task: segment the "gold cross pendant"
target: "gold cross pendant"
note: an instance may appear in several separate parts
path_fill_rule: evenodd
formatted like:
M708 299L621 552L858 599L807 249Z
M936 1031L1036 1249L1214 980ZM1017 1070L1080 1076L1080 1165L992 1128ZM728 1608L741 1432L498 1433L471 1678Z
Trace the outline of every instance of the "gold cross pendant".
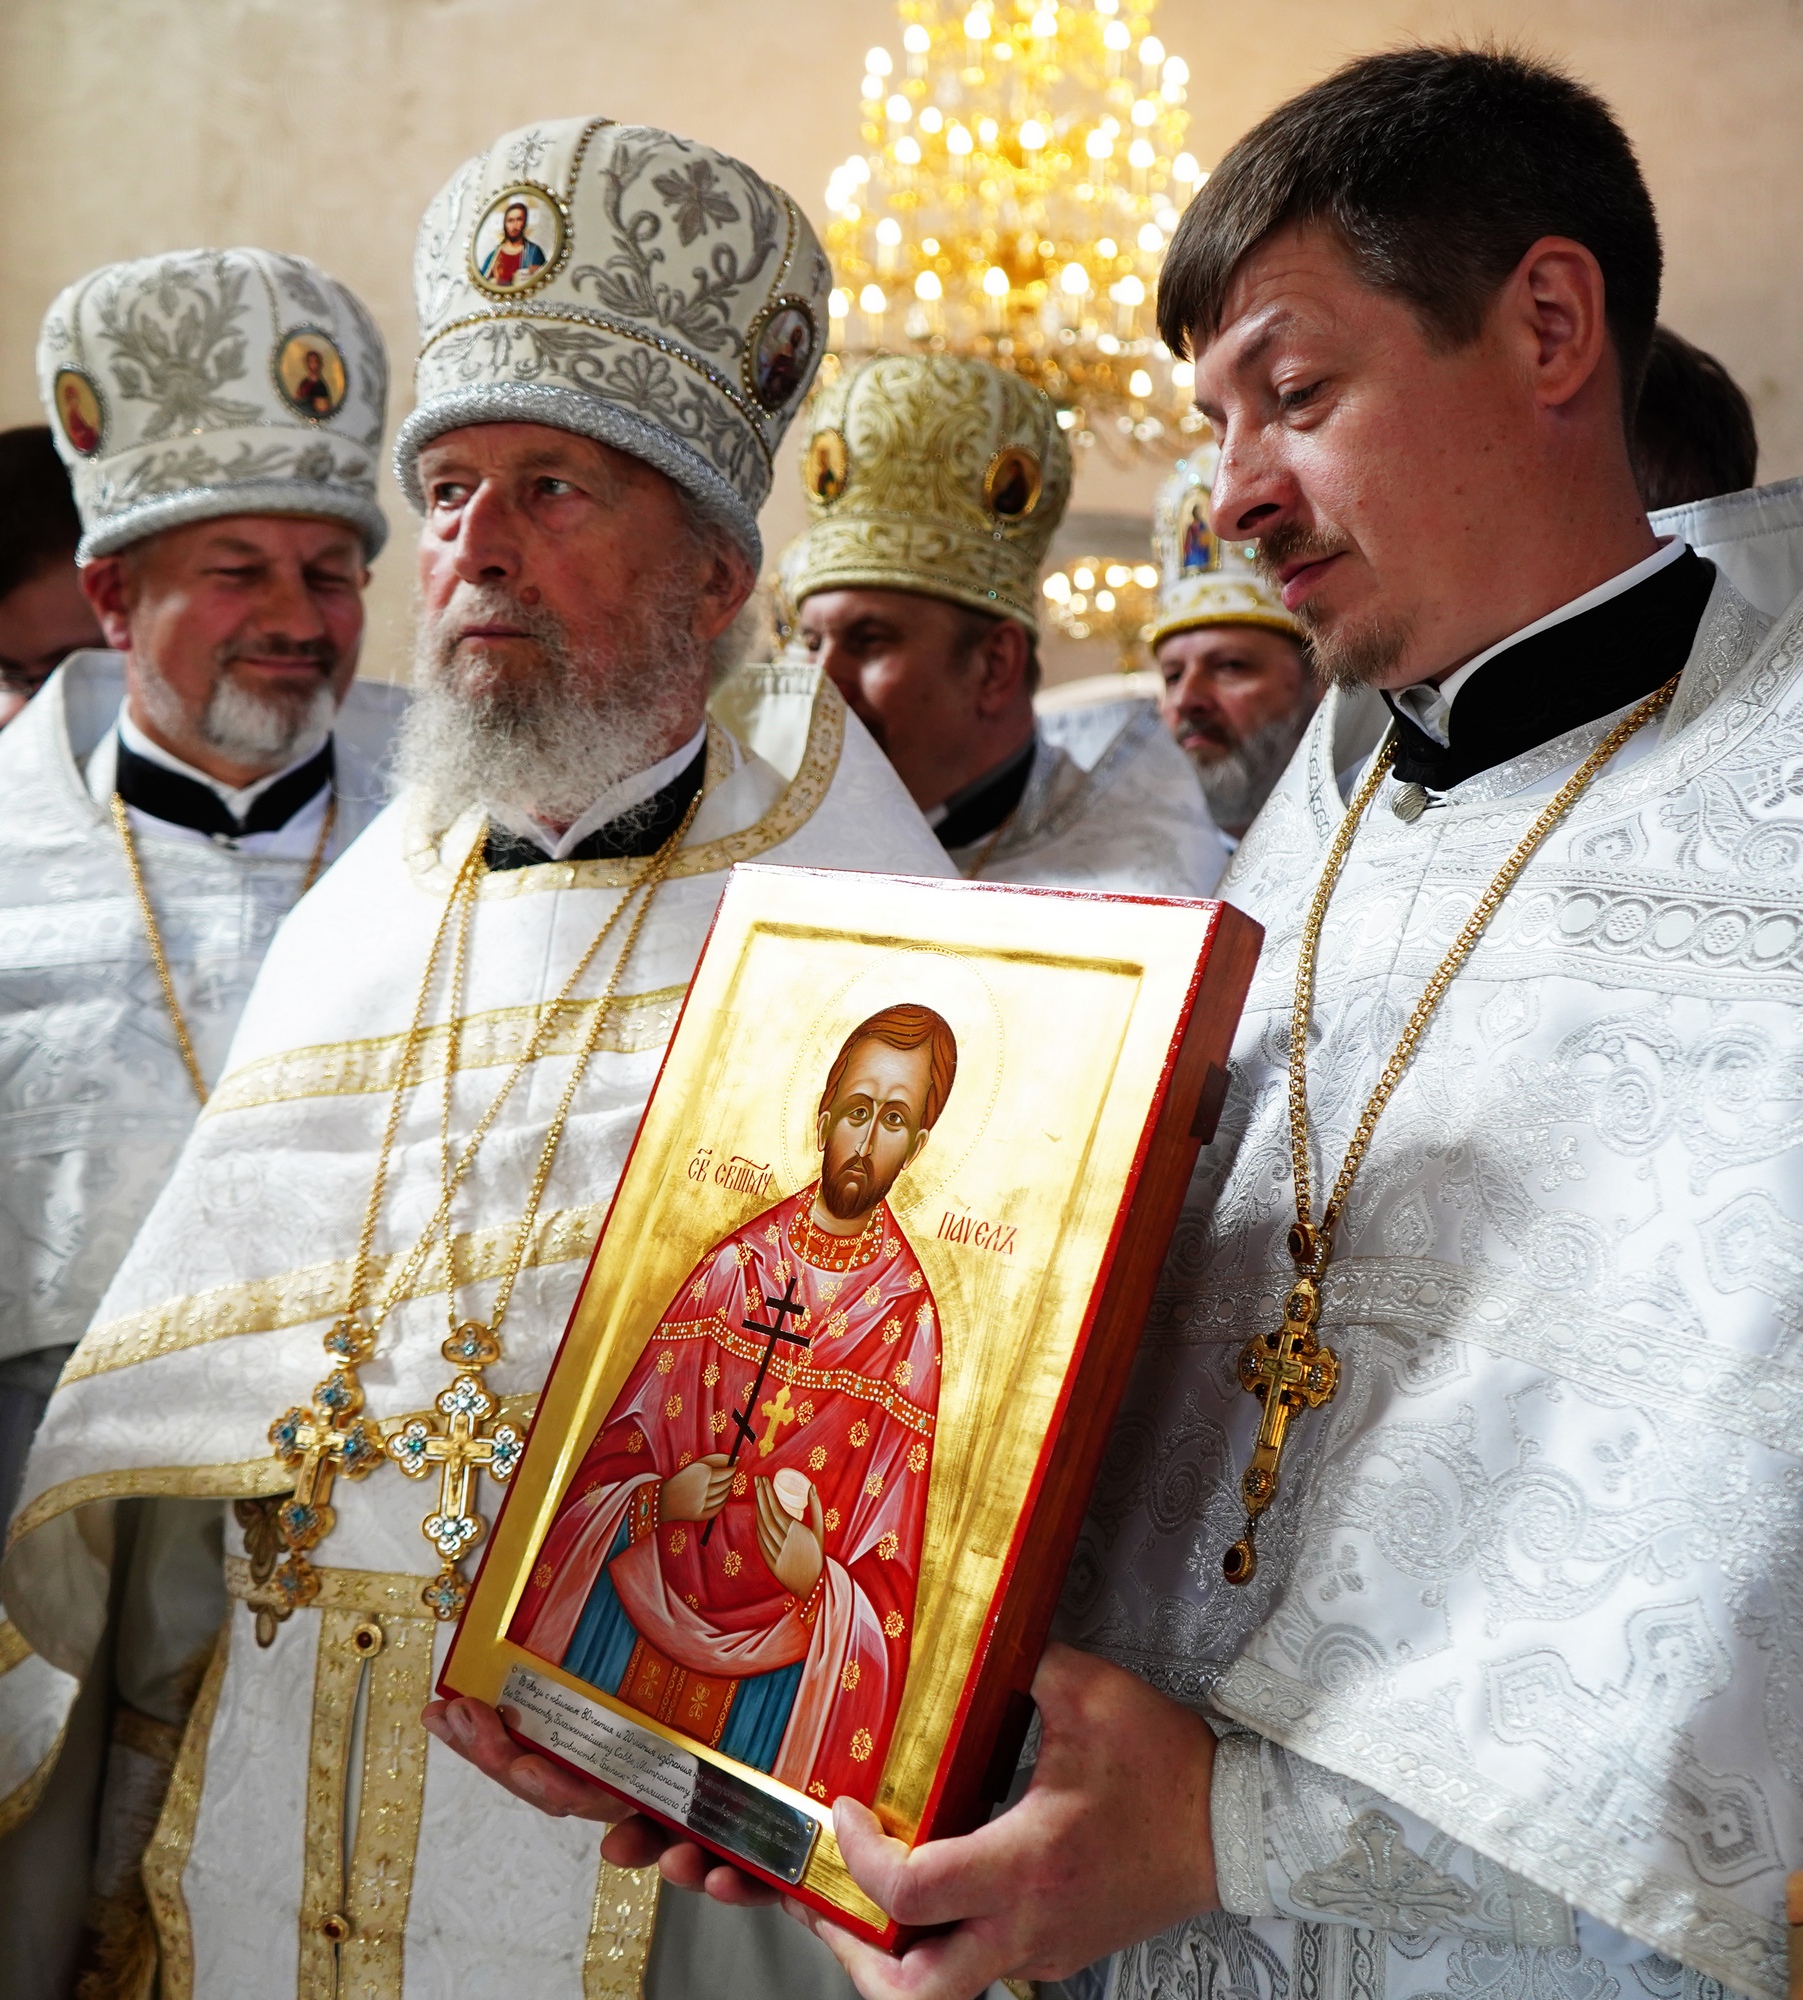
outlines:
M320 1588L318 1574L305 1553L331 1532L336 1516L329 1499L338 1473L355 1482L367 1477L384 1461L379 1426L358 1415L363 1399L353 1375L341 1369L316 1387L313 1408L292 1407L272 1424L268 1434L278 1460L297 1472L294 1491L275 1510L275 1527L286 1552L269 1579L279 1602L272 1609L273 1618L283 1619L315 1598ZM263 1638L264 1622L259 1616L259 1640L266 1645L273 1636Z
M1240 1484L1247 1513L1247 1532L1223 1557L1223 1572L1230 1585L1250 1582L1258 1567L1254 1542L1257 1518L1270 1506L1279 1489L1279 1464L1291 1417L1304 1408L1319 1408L1336 1393L1339 1370L1338 1356L1315 1337L1321 1309L1319 1289L1312 1277L1298 1277L1286 1298L1284 1324L1275 1332L1250 1338L1239 1356L1238 1370L1241 1387L1261 1400L1262 1416L1252 1458Z
M408 1478L427 1478L436 1466L441 1472L439 1505L422 1523L422 1532L441 1558L441 1570L422 1590L422 1598L436 1617L448 1621L460 1614L469 1587L455 1565L481 1538L488 1524L472 1507L473 1484L480 1470L501 1484L510 1479L524 1450L524 1435L510 1423L486 1428L500 1406L478 1373L464 1371L436 1398L436 1408L446 1421L443 1430L430 1418L414 1418L387 1441L387 1450Z

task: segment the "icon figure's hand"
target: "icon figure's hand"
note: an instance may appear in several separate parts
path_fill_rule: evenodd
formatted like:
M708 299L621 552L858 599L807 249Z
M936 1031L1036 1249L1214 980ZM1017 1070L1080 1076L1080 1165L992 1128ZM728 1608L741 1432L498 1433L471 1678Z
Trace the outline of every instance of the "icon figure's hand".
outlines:
M732 1468L726 1453L711 1453L695 1461L662 1483L659 1501L659 1520L711 1520L725 1504L732 1482Z
M811 1595L824 1565L824 1521L818 1491L810 1481L808 1488L809 1521L795 1521L782 1506L769 1479L759 1476L754 1481L759 1547L768 1568L792 1595L803 1602Z

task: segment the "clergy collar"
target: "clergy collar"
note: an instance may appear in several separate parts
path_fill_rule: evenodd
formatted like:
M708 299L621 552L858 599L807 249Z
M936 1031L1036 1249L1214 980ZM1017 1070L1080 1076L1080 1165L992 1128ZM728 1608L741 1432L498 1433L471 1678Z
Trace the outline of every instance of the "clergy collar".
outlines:
M1018 749L924 815L944 848L951 851L966 847L997 829L1015 812L1026 789L1038 741L1036 728Z
M330 735L321 746L246 787L234 788L197 769L153 741L122 707L118 720L112 785L130 807L159 820L229 842L281 829L332 783L335 755Z
M1384 693L1399 737L1394 776L1439 792L1648 694L1683 669L1714 582L1714 568L1675 538L1640 563L1486 650L1440 684Z
M505 872L551 861L641 858L656 853L680 821L704 783L706 763L706 722L680 749L648 768L609 787L589 809L560 836L531 820L518 825L491 825L485 859L491 872Z

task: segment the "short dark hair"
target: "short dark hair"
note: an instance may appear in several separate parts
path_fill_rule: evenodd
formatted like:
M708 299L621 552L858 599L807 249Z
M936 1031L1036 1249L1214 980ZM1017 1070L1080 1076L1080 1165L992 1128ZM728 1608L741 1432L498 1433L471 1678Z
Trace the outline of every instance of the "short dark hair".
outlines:
M1662 324L1655 329L1630 444L1634 468L1644 505L1650 512L1745 489L1755 484L1758 454L1757 433L1749 400L1720 361Z
M1621 375L1624 415L1635 407L1658 308L1662 258L1657 222L1632 146L1602 98L1559 70L1506 49L1421 47L1361 57L1279 107L1232 147L1183 213L1157 288L1159 331L1174 354L1188 354L1193 337L1218 331L1232 272L1258 243L1286 225L1321 224L1338 236L1365 281L1408 302L1430 337L1451 348L1475 339L1495 294L1534 242L1545 236L1569 237L1591 250L1603 272L1607 319Z
M48 426L27 426L0 432L0 599L53 566L72 562L82 532L67 472L57 453Z

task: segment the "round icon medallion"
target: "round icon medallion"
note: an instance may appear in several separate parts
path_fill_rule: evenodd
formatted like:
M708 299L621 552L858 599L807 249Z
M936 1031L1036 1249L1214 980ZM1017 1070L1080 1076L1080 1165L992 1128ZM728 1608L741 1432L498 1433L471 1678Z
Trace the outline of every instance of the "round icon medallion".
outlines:
M549 190L535 183L521 182L504 189L489 202L472 234L469 259L471 277L482 290L500 298L533 290L552 276L562 265L568 244L567 218L562 204Z
M805 486L810 496L822 506L832 506L844 492L848 477L848 451L843 433L836 428L825 428L815 434L808 442L805 466Z
M1042 484L1042 468L1037 456L1023 446L1009 446L996 453L989 463L983 483L983 498L988 509L999 521L1016 522L1031 514L1038 503Z
M275 381L283 398L297 413L317 421L335 417L345 401L349 380L346 362L334 339L317 328L305 327L288 332L278 347L274 364Z
M100 450L104 437L105 419L97 388L87 375L76 369L66 368L59 371L54 379L52 397L58 423L70 447L81 457L91 457Z
M1219 544L1209 525L1207 507L1208 495L1198 489L1185 499L1180 517L1180 531L1178 576L1198 575L1219 567Z
M776 412L794 403L810 381L818 346L818 333L810 306L799 298L782 296L772 301L747 338L744 360L744 387L765 411Z

